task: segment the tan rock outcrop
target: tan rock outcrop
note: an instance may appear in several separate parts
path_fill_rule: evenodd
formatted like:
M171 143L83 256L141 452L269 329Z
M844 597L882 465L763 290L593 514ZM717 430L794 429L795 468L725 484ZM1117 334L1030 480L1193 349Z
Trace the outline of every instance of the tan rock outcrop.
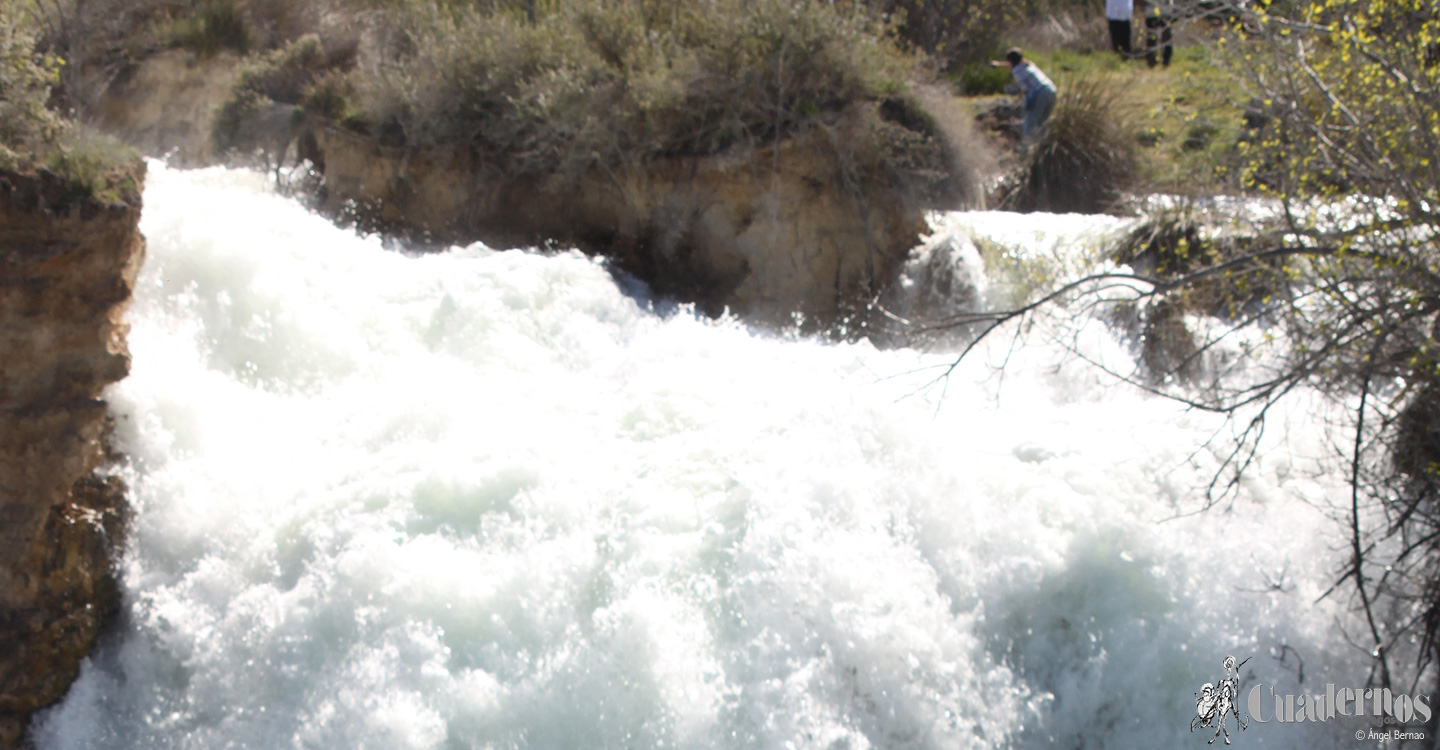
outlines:
M144 241L137 229L143 164L111 178L100 199L77 193L72 183L50 172L26 173L0 172L0 748L16 747L32 712L62 698L117 600L114 567L128 508L120 480L97 472L107 462L106 436L109 418L101 390L127 374L130 365L123 318L144 253Z
M854 117L831 128L817 128L774 145L714 156L659 159L638 167L591 171L565 186L533 179L501 179L473 154L387 147L370 138L325 125L315 130L315 160L325 172L322 209L379 229L441 242L480 240L497 247L556 242L604 254L663 294L694 302L713 314L725 309L758 323L789 324L796 312L815 324L827 325L875 296L924 230L921 203L886 177L881 165L847 162L841 145L850 137L843 129L871 126L864 117Z
M218 108L228 99L241 71L240 58L227 50L205 58L180 48L155 53L107 88L85 118L96 127L120 138L151 156L168 157L174 166L201 166L217 162L210 137Z

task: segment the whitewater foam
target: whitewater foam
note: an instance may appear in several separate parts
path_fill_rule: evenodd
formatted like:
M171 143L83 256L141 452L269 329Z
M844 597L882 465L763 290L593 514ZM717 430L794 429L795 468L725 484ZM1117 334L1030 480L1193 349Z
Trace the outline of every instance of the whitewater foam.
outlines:
M1308 680L1350 682L1365 660L1344 648L1333 623L1348 616L1336 600L1315 601L1337 567L1330 523L1305 500L1336 491L1311 465L1326 447L1301 404L1230 510L1187 516L1217 459L1198 447L1220 426L1214 419L1121 387L1034 336L1012 351L1006 336L938 381L953 356L777 335L659 305L584 255L470 247L415 258L330 225L243 170L174 171L153 163L144 200L149 253L131 314L132 375L109 392L137 516L124 565L125 617L66 699L35 725L40 748L454 748L743 747L747 748L1170 747L1209 739L1188 730L1199 685L1217 680L1224 655L1252 656L1258 680L1288 688L1298 653ZM1244 731L1246 745L1309 748L1341 744L1334 727L1268 724ZM1127 357L1128 347L1097 322L1081 343L1098 356Z

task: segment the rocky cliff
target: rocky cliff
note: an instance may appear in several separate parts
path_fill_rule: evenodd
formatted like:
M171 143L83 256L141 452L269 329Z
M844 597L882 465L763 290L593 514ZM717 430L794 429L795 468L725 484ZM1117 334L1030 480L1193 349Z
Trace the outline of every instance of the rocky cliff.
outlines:
M843 145L854 136L844 129L885 126L878 118L862 113L827 128L818 128L775 144L703 157L677 157L589 172L559 185L554 178L507 178L495 175L481 159L466 151L431 151L384 146L378 140L323 124L316 128L310 154L324 173L322 209L377 229L444 243L480 240L498 248L554 242L601 254L651 285L657 293L693 302L712 315L726 309L754 322L787 325L797 316L826 326L877 295L924 231L922 203L879 165L848 160Z
M115 562L123 536L127 506L121 481L106 474L108 417L102 389L129 373L124 315L145 249L138 227L143 164L135 164L84 190L52 172L0 172L0 748L17 747L32 712L62 697L117 601Z
M173 166L205 166L218 161L210 140L217 109L228 98L241 70L238 56L228 52L203 57L186 50L174 49L157 53L138 65L125 70L87 114L91 124L158 158L166 157Z

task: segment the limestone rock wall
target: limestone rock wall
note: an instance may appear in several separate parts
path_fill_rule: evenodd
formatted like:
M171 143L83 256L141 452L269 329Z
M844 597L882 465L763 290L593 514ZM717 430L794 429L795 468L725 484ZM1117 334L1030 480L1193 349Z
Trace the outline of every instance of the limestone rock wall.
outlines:
M108 412L101 390L129 373L124 314L145 251L138 227L143 166L137 163L106 200L78 196L72 184L55 174L0 172L0 748L17 747L32 712L62 698L117 600L114 564L122 539L128 505L120 481L97 472L107 461Z
M201 57L187 50L173 49L155 54L114 82L86 114L86 121L155 157L168 157L174 166L200 166L215 163L217 159L211 139L212 130L218 108L227 100L241 72L240 59L226 50L209 57Z
M659 160L634 169L595 170L563 186L502 179L470 153L390 148L367 137L322 125L313 134L317 160L324 172L323 210L386 231L394 231L438 242L481 240L498 248L551 241L603 253L662 293L695 302L711 314L727 309L757 323L789 324L796 312L815 324L834 323L852 306L874 297L924 231L923 210L901 190L867 174L845 174L830 140L845 136L825 129L739 154Z

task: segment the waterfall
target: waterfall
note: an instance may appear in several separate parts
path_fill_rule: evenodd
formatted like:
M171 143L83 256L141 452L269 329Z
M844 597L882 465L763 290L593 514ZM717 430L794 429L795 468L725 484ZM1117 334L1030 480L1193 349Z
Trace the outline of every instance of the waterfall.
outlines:
M759 330L651 298L643 287L581 253L471 247L414 256L337 227L267 189L265 175L237 170L177 171L153 163L144 201L148 257L130 314L133 373L108 393L136 514L123 566L124 613L65 700L36 721L39 748L1141 748L1203 746L1213 730L1189 730L1200 686L1222 678L1224 656L1252 657L1245 679L1295 691L1362 682L1367 660L1344 643L1335 624L1351 618L1342 597L1320 598L1339 567L1339 530L1315 505L1343 491L1314 461L1327 453L1323 427L1298 398L1232 506L1197 514L1220 420L1113 382L1042 336L995 336L952 371L954 350L886 348ZM939 221L933 242L951 252L979 234L1035 245L1035 222L1053 222L1074 239L1115 228L1104 218L976 214ZM1336 726L1270 722L1230 733L1244 747L1313 748L1349 745ZM1078 343L1096 357L1132 357L1127 343L1097 320Z

